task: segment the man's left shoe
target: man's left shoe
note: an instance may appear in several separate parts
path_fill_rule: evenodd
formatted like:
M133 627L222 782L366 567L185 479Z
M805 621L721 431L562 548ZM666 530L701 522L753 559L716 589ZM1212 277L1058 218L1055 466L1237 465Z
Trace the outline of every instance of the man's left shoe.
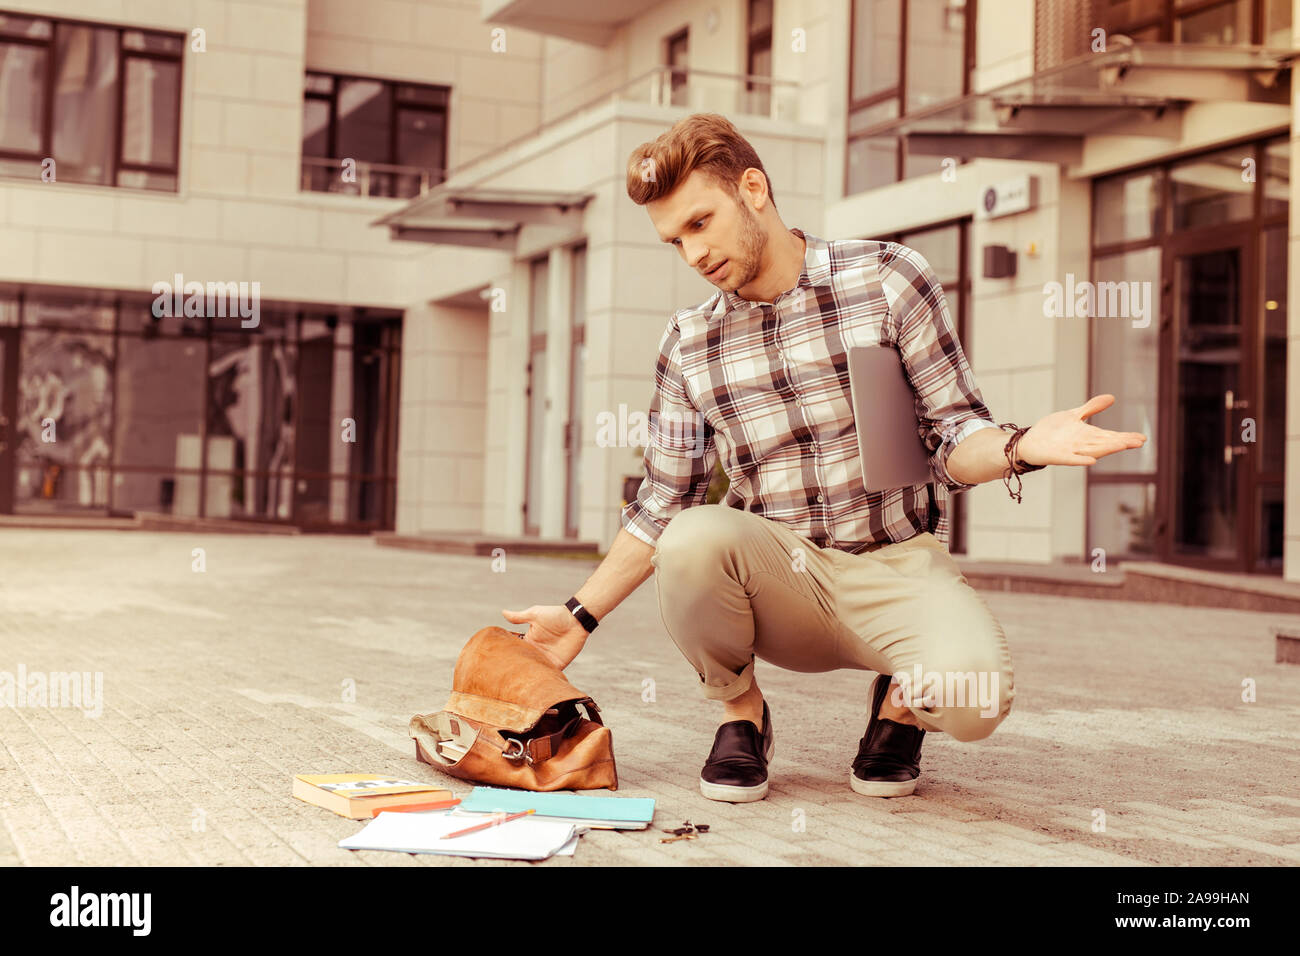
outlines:
M864 736L859 743L858 755L853 763L850 783L853 790L861 795L879 797L908 796L914 792L919 772L920 751L925 732L922 728L879 717L880 708L891 687L891 675L881 673L873 684L871 716Z

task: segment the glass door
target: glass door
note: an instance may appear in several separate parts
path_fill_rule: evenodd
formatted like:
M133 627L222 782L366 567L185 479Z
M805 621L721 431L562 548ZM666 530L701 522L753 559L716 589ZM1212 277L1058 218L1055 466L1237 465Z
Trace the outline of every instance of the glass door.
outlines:
M1250 343L1255 342L1255 323L1249 320L1253 307L1253 237L1237 229L1189 242L1175 240L1168 246L1165 293L1171 305L1162 335L1165 393L1163 407L1164 490L1158 534L1163 560L1210 569L1245 572L1253 529L1248 504L1254 497L1253 476L1245 453L1243 419L1253 416L1250 398L1254 393Z

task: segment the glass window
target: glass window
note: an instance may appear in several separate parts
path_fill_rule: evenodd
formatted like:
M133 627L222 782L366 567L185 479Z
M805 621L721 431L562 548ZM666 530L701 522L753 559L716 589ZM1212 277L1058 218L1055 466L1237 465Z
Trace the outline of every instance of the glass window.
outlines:
M1251 0L1236 0L1231 2L1176 18L1174 24L1174 41L1180 43L1207 44L1249 44L1251 39Z
M177 138L175 134L180 84L180 63L132 57L126 61L124 96L125 100L125 120L123 124L122 162L127 164L174 167L177 163Z
M63 181L109 185L113 183L115 144L118 110L118 34L116 30L61 24L57 26L55 44L57 64L53 88L53 155L57 162L57 177Z
M118 471L113 475L112 504L113 510L195 517L199 516L199 475L151 471ZM197 448L197 435L194 439Z
M854 0L853 17L851 101L857 101L898 87L900 75L899 57L901 45L901 0Z
M1166 0L1109 0L1105 10L1106 17L1112 31L1125 24L1144 21L1162 15L1165 10Z
M896 135L856 139L849 143L849 158L847 192L851 194L893 183L898 181L897 165L898 141Z
M1285 214L1289 209L1289 192L1290 186L1289 175L1291 155L1290 141L1285 139L1270 142L1264 145L1262 164L1263 200L1262 215Z
M400 103L407 105L420 105L444 107L448 104L449 92L446 88L406 84L397 86L397 97Z
M343 157L374 162L387 163L392 161L390 146L391 87L378 81L349 79L340 81L338 100L337 152Z
M321 481L319 498L307 500L299 493L299 519L308 523L363 524L377 524L383 520L383 503L392 485L388 480L378 479L372 480L335 478Z
M1092 483L1089 489L1089 551L1096 548L1104 548L1108 562L1119 557L1148 558L1154 554L1155 498L1155 483L1132 484L1126 483Z
M44 79L47 67L47 50L22 44L0 42L0 149L36 153L42 149L42 128L45 93Z
M296 317L294 313L270 306L263 306L254 310L245 298L235 298L239 293L230 288L224 308L218 309L228 314L212 316L210 320L213 332L257 337L294 339L296 335ZM243 312L255 312L257 325L245 328L243 322L252 322L254 317L245 318Z
M64 329L80 329L112 332L114 325L115 308L110 297L99 300L85 297L65 297L54 294L34 292L29 294L24 309L24 325Z
M210 459L205 491L205 516L248 520L271 519L288 519L292 516L293 482L292 472L282 472L270 475L213 471L210 447Z
M965 0L908 0L908 35L906 81L906 112L918 110L962 96L965 73Z
M178 56L183 53L184 43L181 37L172 35L149 33L138 30L125 30L122 35L122 44L125 49L168 54Z
M33 511L104 507L107 503L107 471L110 456L112 400L110 387L114 340L111 334L26 327L21 334L18 418L16 425L19 511Z
M203 389L206 343L201 339L193 339L121 335L118 340L114 442L114 461L117 466L171 468L199 467L183 459L186 440L198 443L203 417ZM157 494L158 481L155 477L138 486L125 487L114 479L115 491L133 496Z
M1100 458L1090 469L1097 472L1152 472L1156 471L1158 400L1160 274L1161 252L1159 246L1132 252L1095 259L1093 270L1098 299L1106 298L1105 306L1099 301L1092 319L1092 386L1089 395L1112 393L1117 399L1110 408L1089 418L1090 423L1109 430L1140 432L1148 437L1142 448ZM1124 287L1108 286L1104 283L1124 283Z
M1263 43L1267 46L1290 48L1292 44L1292 0L1264 0L1264 20Z
M328 143L330 106L329 100L313 98L304 99L303 142L302 152L305 157L328 157L330 152Z
M960 226L956 224L946 227L919 232L907 233L902 240L902 244L919 252L928 262L941 284L955 283L959 280L960 236Z
M243 471L277 471L293 468L293 418L296 378L296 345L259 337L218 336L212 339L207 375L208 389L208 469Z
M15 466L16 486L14 500L15 514L60 514L93 512L103 515L107 507L108 499L109 470L105 467L77 467L50 460L34 462L20 457Z
M207 318L199 316L167 315L157 317L153 316L153 305L157 296L144 300L136 300L132 298L125 298L121 301L118 312L118 327L121 332L140 333L148 338L157 335L200 337L204 336L207 326Z
M0 14L0 34L20 33L36 41L22 44L0 41L0 151L11 154L0 160L0 175L29 178L42 174L41 160L52 157L58 181L175 191L177 186L179 94L183 45L180 36L60 21L30 21L29 29L15 29L28 21Z
M1179 162L1171 169L1173 225L1175 230L1242 220L1251 217L1254 183L1245 181L1245 160L1254 158L1254 147L1249 144Z
M899 115L897 98L892 98L854 111L850 114L848 129L849 137L868 129L895 118Z
M52 23L48 20L7 13L0 13L0 35L16 36L43 39L49 39L52 33Z
M303 113L302 168L301 183L304 190L345 192L359 195L410 198L444 179L448 89L359 78L334 77L324 74L306 74ZM345 158L356 162L354 181L343 181L340 163ZM373 165L410 167L403 171L375 169ZM337 101L328 95L337 87Z
M1094 230L1093 241L1098 246L1153 238L1160 229L1161 175L1159 169L1097 180L1095 187Z
M967 161L963 158L924 153L911 153L904 144L903 153L903 179L908 179L942 172L944 168L943 163L949 159L955 159L959 165Z
M441 170L443 161L442 150L446 137L445 124L445 114L428 109L398 109L397 120L397 164L415 166L433 170Z

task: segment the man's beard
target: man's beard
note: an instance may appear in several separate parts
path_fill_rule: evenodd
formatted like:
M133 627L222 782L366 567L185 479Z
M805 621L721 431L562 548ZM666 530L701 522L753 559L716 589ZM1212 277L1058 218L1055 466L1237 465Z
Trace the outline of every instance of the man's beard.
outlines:
M732 288L734 292L747 285L759 276L761 269L762 255L765 249L768 237L762 227L756 214L744 202L739 202L743 217L741 240L743 257L736 272L739 277Z

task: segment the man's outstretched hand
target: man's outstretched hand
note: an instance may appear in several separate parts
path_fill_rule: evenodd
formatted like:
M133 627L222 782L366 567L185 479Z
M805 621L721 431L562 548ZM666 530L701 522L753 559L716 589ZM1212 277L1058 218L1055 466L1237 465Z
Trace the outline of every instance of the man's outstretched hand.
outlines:
M1017 450L1017 456L1030 465L1093 465L1100 458L1123 450L1142 447L1147 437L1141 433L1109 431L1087 423L1085 419L1111 406L1116 399L1112 394L1102 394L1091 398L1082 406L1050 414L1040 419L1021 437Z
M589 634L565 605L550 606L533 606L521 611L502 610L503 616L513 624L529 624L523 639L533 644L561 670L565 669L582 650Z

